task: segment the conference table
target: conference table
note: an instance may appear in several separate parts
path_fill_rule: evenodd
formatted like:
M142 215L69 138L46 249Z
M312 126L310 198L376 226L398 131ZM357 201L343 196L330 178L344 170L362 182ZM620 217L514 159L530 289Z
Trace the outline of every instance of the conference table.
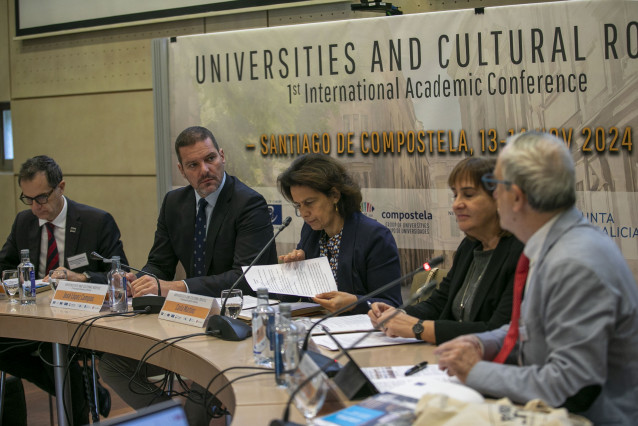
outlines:
M0 336L50 342L54 343L54 364L61 366L66 361L66 348L75 332L72 345L101 352L107 352L139 359L155 344L165 339L203 332L201 328L159 319L157 314L143 314L132 317L103 317L88 326L83 322L99 314L89 312L49 307L53 291L39 293L36 305L10 305L7 300L0 301ZM209 388L222 402L232 414L232 425L268 425L272 419L281 418L289 396L287 390L275 386L274 373L239 379L228 386L229 381L256 372L246 368L226 370L231 367L254 367L251 338L238 342L224 341L211 336L196 336L171 344L151 358L149 362L186 377L205 387L214 377L218 376ZM361 366L377 366L410 365L426 360L434 362L433 345L419 343L412 344L350 350L351 357ZM67 424L62 407L62 398L57 398L59 426ZM59 366L56 370L56 388L61 396L63 368ZM290 420L304 424L303 416L293 407ZM334 357L338 353L325 350L324 354ZM78 345L78 335L86 332ZM102 309L100 316L109 313Z

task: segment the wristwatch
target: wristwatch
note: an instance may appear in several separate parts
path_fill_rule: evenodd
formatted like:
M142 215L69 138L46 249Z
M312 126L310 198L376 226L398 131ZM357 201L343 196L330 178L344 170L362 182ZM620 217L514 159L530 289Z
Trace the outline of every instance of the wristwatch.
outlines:
M418 340L422 340L422 339L421 335L424 330L424 328L422 324L424 320L420 319L412 328L412 330L415 335L415 338Z

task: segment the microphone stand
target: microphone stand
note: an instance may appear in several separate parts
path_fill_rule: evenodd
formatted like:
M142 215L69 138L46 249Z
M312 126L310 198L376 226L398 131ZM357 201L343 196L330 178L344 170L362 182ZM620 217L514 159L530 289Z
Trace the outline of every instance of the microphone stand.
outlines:
M394 280L358 299L354 302L340 309L325 316L321 319L313 324L308 330L303 343L302 350L307 351L308 343L312 329L327 319L338 315L349 310L358 304L363 303L375 296L390 289L396 285L424 270L427 271L443 262L445 256L441 255L432 259L413 271Z
M231 292L239 283L273 243L278 235L291 223L292 219L289 215L283 222L279 229L267 243L229 289L228 294L223 300L219 315L214 315L208 320L207 333L224 340L237 341L243 340L252 335L252 328L243 321L225 316L226 305Z
M157 276L149 272L141 270L125 264L121 263L122 267L150 276L156 280L157 286L157 296L152 295L136 297L133 298L132 306L134 310L144 310L148 313L159 313L165 301L165 297L161 296L161 288L159 280ZM100 260L106 263L112 263L112 259L107 259L94 251L90 255L91 259L96 260ZM140 302L136 302L137 299Z
M332 341L333 340L341 352L334 359L337 360L345 355L353 366L353 368L348 374L347 380L359 379L359 388L363 385L368 384L376 391L373 384L369 382L367 378L357 365L353 358L349 355L348 351L354 349L373 332L383 328L385 324L401 312L405 307L410 305L437 285L437 281L433 281L428 284L423 286L416 291L414 295L410 297L408 301L404 303L393 311L390 316L378 324L375 330L369 331L363 335L348 348L346 350L330 332L325 327L321 326ZM331 365L333 361L330 361L319 367L319 369L311 374L292 391L288 400L282 417L282 421L276 420L271 421L270 426L287 425L289 420L290 407L295 397L301 389L305 386L315 377ZM357 376L353 378L353 373Z

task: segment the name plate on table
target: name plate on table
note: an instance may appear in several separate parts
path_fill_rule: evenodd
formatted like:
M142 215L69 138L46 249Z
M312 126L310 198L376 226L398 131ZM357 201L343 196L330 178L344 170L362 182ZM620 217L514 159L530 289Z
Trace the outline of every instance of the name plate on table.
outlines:
M168 320L198 327L204 327L209 316L219 312L220 308L215 298L211 297L170 290L168 294L159 316L160 319Z
M108 286L103 284L85 283L61 280L53 297L50 304L51 307L59 307L94 312L99 312L103 306Z

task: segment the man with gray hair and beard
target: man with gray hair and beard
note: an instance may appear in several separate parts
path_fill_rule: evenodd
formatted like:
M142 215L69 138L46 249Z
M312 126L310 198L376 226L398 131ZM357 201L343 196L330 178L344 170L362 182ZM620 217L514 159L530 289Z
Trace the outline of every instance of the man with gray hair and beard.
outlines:
M435 352L439 357L439 367L481 393L494 397L507 397L520 404L539 397L553 407L561 406L586 417L596 424L638 425L638 289L634 278L618 248L603 231L589 223L575 206L575 173L572 158L564 143L551 135L530 132L512 136L500 155L493 175L485 175L482 180L493 187L502 226L526 244L517 268L511 322L499 329L474 335L465 335L441 345ZM524 288L524 301L520 303Z

